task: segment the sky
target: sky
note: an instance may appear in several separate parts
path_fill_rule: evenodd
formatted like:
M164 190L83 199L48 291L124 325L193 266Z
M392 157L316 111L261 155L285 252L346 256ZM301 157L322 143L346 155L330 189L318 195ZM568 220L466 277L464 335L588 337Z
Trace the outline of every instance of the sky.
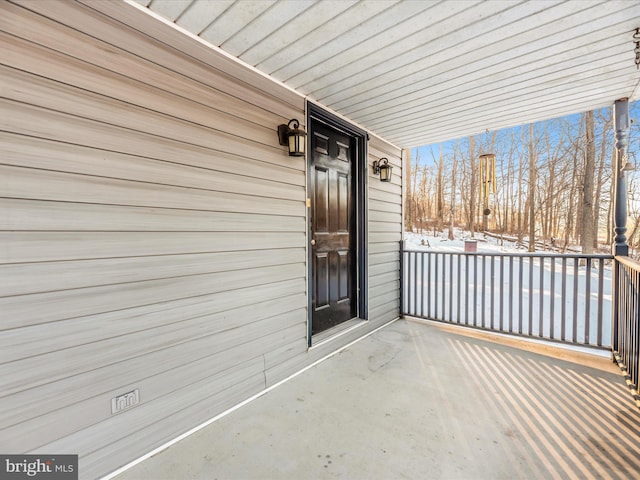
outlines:
M640 100L629 104L630 115L632 123L630 127L631 133L631 142L629 146L630 160L636 167L636 171L640 170ZM412 149L411 154L412 160L414 162L417 154L421 164L430 166L435 164L439 156L440 143L418 147ZM557 128L561 119L553 119L545 122L538 122L533 125L537 132L541 132L546 122L551 134L552 140L559 135ZM476 135L476 150L482 149L481 144L488 144L492 132ZM454 146L458 140L452 140L447 142L442 143L443 155L448 156L452 153ZM580 120L580 114L574 114L562 118L567 120L571 123L577 125ZM497 132L498 138L508 134L513 129L502 129ZM516 138L519 138L521 129L526 128L528 133L528 126L525 125L512 128L516 130ZM468 151L468 138L459 139L464 146L463 151ZM486 153L496 153L498 156L497 161L500 162L499 152L491 152L477 151L477 154ZM610 130L608 134L612 135L614 131ZM597 138L600 132L596 132Z

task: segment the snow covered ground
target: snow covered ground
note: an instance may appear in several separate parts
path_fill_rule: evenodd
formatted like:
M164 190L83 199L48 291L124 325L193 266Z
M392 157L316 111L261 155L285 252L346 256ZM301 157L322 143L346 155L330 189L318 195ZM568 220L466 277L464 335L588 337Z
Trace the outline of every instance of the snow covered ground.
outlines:
M532 258L518 255L527 254L525 247L516 247L516 243L476 234L478 255L464 255L466 241L471 239L467 232L455 231L456 240L448 241L446 231L437 235L405 233L405 250L424 252L417 254L405 254L404 303L408 314L508 332L513 332L537 338L570 341L579 344L606 347L611 346L611 272L611 261L592 260L589 273L587 261L564 257L559 254L549 257L552 252L535 252L546 256Z

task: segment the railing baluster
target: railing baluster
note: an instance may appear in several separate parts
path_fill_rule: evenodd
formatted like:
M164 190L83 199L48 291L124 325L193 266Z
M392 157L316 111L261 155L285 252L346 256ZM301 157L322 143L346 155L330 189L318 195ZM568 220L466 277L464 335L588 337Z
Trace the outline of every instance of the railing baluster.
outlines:
M509 326L508 331L513 333L513 317L514 313L513 308L513 286L514 282L513 271L513 257L509 257L509 268L508 283L509 311L508 310L509 320L508 318Z
M400 294L400 314L402 315L406 314L407 310L407 305L405 301L405 292L404 287L406 284L405 278L405 274L403 266L406 266L402 244L402 240L400 243L399 262L399 267L398 271L399 275L400 286L399 290Z
M414 315L416 312L411 300L414 292L413 292L416 282L414 277L412 281L411 273L413 266L412 258L417 254L413 252L405 252L407 259L405 270L407 276L405 284L405 290L407 297L407 302L409 310Z
M422 307L422 303L421 299L424 291L429 288L429 285L426 285L423 273L422 265L424 261L424 253L420 253L420 255L416 257L415 270L416 268L416 279L419 279L419 284L417 281L417 288L419 285L419 289L416 289L415 302L416 313L422 316L423 314Z
M469 291L470 287L469 278L470 271L469 270L469 256L465 254L465 286L466 284L465 293L465 317L464 322L467 326L469 323Z
M486 310L485 306L486 294L486 256L482 254L481 259L482 268L481 271L481 324L482 328L485 328L485 314Z
M597 346L602 348L603 336L603 303L604 289L603 291L604 283L604 259L600 258L598 262L598 277L597 308Z
M585 344L590 345L590 332L591 292L591 258L587 258L586 261L585 286Z
M404 289L407 300L408 310L410 314L416 314L415 309L412 303L412 297L414 293L413 291L416 283L415 278L412 278L411 273L413 266L412 258L417 254L413 252L409 252L405 251L406 259L406 263L404 268L406 276Z
M549 305L550 313L550 322L549 339L556 339L555 330L555 309L554 311L555 303L555 277L556 257L551 258L550 271L550 301Z
M538 336L543 338L544 334L544 326L543 322L544 318L544 270L545 266L544 257L540 256L539 259L540 264L539 271L540 272L539 279L539 315Z
M574 278L573 301L573 342L577 344L577 320L578 316L577 312L579 291L578 289L579 269L579 258L575 257L574 260Z
M494 285L495 265L494 266L495 257L492 255L489 257L491 262L490 265L490 275L491 279L490 286L490 319L491 329L495 329L494 322L494 297L495 293L494 289Z
M518 333L521 334L523 333L523 294L524 288L523 284L524 270L524 258L519 256L519 285L518 283L519 291L518 316L519 316L518 329Z
M450 284L449 293L449 313L450 321L453 321L454 317L453 310L453 299L454 291L453 284L454 284L453 280L453 276L454 268L453 269L454 261L454 255L449 253L449 286Z
M431 289L430 287L427 291L426 306L426 316L431 319ZM431 276L430 278L431 270L431 262L432 252L428 252L427 255L427 274L429 278L429 285L431 285Z
M476 326L478 325L476 312L478 307L478 256L474 253L471 258L473 258L473 310L472 308L473 316L473 325Z
M462 258L460 255L456 255L457 261L457 271L458 287L458 291L456 303L457 303L456 311L457 319L457 323L460 323L461 319L460 313L461 297L461 290L462 286L461 277L461 266ZM465 287L465 291L467 290Z
M529 281L528 318L529 323L528 326L528 335L532 336L533 334L533 277L534 279L533 269L535 262L535 257L530 257L529 266Z
M499 290L500 294L499 295L499 326L500 332L504 330L503 320L504 316L504 291L503 287L504 283L504 256L500 256L500 269Z
M447 320L446 313L446 302L445 298L446 292L446 258L444 252L439 254L440 259L439 263L441 269L442 287L440 290L440 297L439 306L440 316L443 320Z
M566 340L566 298L567 258L563 256L562 261L562 282L561 305L561 340L564 341Z
M434 275L434 280L436 287L434 290L434 318L441 320L441 316L439 299L439 295L441 288L439 288L440 280L440 260L439 262L440 254L435 252L434 257L435 264Z

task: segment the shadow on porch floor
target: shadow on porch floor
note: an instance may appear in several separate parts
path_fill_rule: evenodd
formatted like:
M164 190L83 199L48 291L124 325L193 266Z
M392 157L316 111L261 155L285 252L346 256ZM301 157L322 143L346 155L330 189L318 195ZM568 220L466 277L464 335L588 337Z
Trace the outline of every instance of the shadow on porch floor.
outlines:
M608 359L436 324L399 320L115 478L119 480L160 479L440 479L634 478L640 470L640 415L617 367Z

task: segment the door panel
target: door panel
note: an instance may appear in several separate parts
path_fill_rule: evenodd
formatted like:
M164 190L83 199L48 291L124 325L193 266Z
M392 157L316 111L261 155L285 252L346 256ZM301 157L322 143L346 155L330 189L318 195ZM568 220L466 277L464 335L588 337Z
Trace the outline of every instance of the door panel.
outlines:
M310 167L311 209L312 301L312 333L317 333L350 319L356 316L356 247L354 187L354 139L349 136L318 122L311 122L311 132Z

